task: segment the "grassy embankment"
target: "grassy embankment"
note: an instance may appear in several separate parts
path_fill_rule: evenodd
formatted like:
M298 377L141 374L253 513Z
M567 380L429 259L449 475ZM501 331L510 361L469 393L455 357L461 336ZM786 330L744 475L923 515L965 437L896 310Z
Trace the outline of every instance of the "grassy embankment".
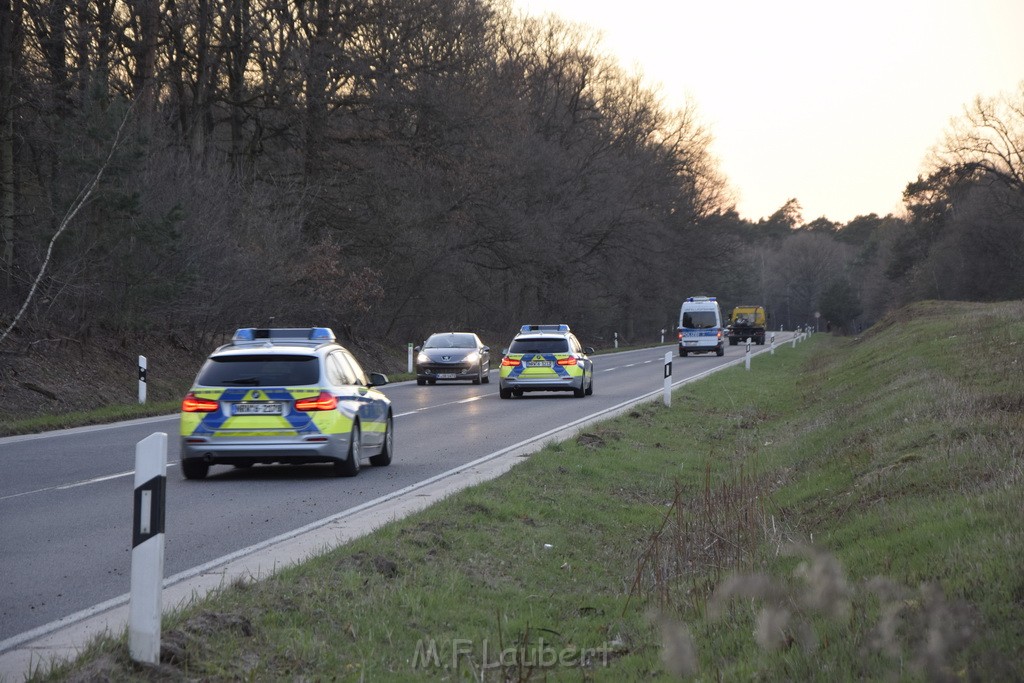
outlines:
M961 680L1019 680L1024 678L1024 490L1024 303L987 305L924 303L905 310L855 340L817 336L805 344L755 359L751 373L738 366L676 391L671 409L653 403L532 456L505 475L261 583L239 584L164 620L164 663L156 670L131 666L123 640L101 639L77 662L50 675L118 680L676 680L679 674L702 680Z

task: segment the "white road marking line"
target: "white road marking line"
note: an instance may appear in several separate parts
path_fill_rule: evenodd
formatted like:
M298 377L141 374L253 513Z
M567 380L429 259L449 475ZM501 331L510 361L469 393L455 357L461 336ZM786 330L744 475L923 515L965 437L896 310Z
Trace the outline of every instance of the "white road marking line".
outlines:
M124 472L97 477L77 482L46 487L34 490L11 494L4 496L0 496L0 501L19 497L27 495L52 491L61 491L79 487L134 475L136 471L133 470ZM169 462L167 468L175 467L178 464Z

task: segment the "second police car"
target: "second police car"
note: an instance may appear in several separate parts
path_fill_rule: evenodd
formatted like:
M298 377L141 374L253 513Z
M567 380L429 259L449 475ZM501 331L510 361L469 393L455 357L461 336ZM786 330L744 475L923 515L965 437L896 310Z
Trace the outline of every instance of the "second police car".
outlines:
M349 351L339 344L330 328L239 328L231 342L215 350L201 368L182 405L180 433L182 474L188 479L204 479L211 465L224 464L243 468L259 463L332 463L338 476L357 475L364 457L373 465L390 465L394 450L393 418L390 400L374 387L387 384L387 377L379 373L366 374Z
M499 377L499 395L503 400L532 391L572 391L575 397L580 398L593 393L593 363L587 355L594 352L592 348L582 346L566 324L552 325L524 325L505 352L501 363Z

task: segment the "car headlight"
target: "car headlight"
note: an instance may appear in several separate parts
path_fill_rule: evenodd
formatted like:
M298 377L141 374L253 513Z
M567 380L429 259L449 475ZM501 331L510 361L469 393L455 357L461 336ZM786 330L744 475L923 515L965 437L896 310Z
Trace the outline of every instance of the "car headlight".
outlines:
M417 362L421 364L430 363L430 358L426 354L420 353L417 357Z
M470 353L465 357L465 361L469 363L477 363L480 359L480 353L475 351Z

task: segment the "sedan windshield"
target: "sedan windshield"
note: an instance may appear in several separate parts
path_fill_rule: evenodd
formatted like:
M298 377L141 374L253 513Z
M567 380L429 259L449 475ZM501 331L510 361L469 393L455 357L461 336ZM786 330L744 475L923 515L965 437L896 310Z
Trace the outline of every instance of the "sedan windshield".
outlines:
M210 358L203 366L197 378L196 383L203 386L293 386L315 384L319 381L319 365L317 356L293 355L259 355L253 354Z
M423 348L429 349L434 348L461 348L476 348L476 342L474 336L469 334L450 333L452 334L436 334L431 336L425 343Z

